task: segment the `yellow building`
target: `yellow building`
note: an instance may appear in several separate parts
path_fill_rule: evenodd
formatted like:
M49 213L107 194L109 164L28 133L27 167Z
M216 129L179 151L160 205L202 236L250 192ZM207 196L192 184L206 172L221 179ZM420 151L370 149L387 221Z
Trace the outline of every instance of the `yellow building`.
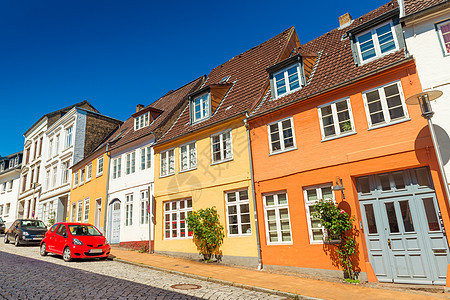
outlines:
M104 145L76 164L72 166L72 183L70 195L70 208L68 221L75 222L84 222L92 224L104 232L105 210L105 204L107 192L107 185L109 158L106 152L106 145Z
M212 70L203 86L189 96L189 106L183 111L174 124L154 146L155 156L155 252L194 258L198 258L198 251L185 222L185 217L189 211L216 206L222 224L225 229L225 238L219 254L223 262L251 266L258 265L257 227L255 226L253 193L249 152L248 134L246 126L246 113L256 106L268 93L270 86L266 69L290 53L296 37L295 30L291 28L258 46L233 58L225 63Z

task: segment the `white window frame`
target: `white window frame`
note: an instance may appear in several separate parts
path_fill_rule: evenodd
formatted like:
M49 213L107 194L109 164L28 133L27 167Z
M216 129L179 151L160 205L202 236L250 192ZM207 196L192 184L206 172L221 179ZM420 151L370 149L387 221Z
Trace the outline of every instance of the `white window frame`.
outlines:
M211 96L209 92L196 96L194 99L191 100L192 110L191 108L192 116L192 122L194 123L199 122L206 119L210 117L211 113ZM200 117L198 119L196 116L196 100L199 100L200 113ZM204 98L206 95L206 99ZM206 105L206 109L205 111L205 107Z
M362 93L366 115L367 120L369 129L373 129L391 125L410 120L404 95L402 86L400 81L394 81L372 89L364 91ZM402 106L404 113L404 117L396 120L391 120L390 117L384 88L393 84L397 84L397 86L401 100ZM373 125L371 120L369 107L368 106L367 98L366 94L376 90L378 90L380 97L384 120L384 122Z
M86 182L89 182L91 180L92 176L92 163L91 163L87 165L86 168Z
M321 128L322 140L328 140L337 138L342 137L356 133L353 116L350 99L349 97L337 100L318 106L319 123ZM337 103L344 102L342 101L346 101L349 114L350 118L349 120L351 125L351 131L341 132L339 124L339 120L338 116L337 107L336 108ZM326 107L331 106L332 113L333 123L335 130L335 134L330 136L325 136L325 133L322 115L322 108Z
M134 125L135 131L143 128L149 125L149 112L147 112L143 114L136 117L135 120Z
M358 56L361 63L362 64L368 63L381 57L389 54L399 50L399 45L392 20L390 20L370 29L356 35L356 44L358 51ZM390 23L391 31L391 32L393 36L393 40L395 44L395 49L393 49L387 52L381 54L381 50L378 38L376 31L377 29L386 25ZM374 57L364 60L363 60L359 41L359 37L364 35L368 33L371 33L372 39L374 45L375 55Z
M267 124L267 128L269 141L269 148L270 154L276 154L285 152L295 150L297 149L296 142L294 126L293 118L292 116ZM283 136L282 122L288 120L290 120L292 133L293 142L293 146L286 148L285 143ZM279 125L278 126L278 132L280 140L280 150L273 150L271 133L270 126L275 124Z
M49 146L48 151L49 151L48 155L48 159L51 159L53 155L53 138L49 140Z
M79 184L80 186L84 184L85 180L85 176L86 172L85 167L84 167L80 169L80 175Z
M445 56L450 55L450 50L447 50L446 46L441 29L442 26L448 25L450 24L450 20L446 20L446 21L441 22L437 24L436 25L437 30L440 42L441 42L441 47L442 45L443 52ZM449 34L450 36L450 33L448 33Z
M251 220L250 201L250 197L248 189L238 189L240 190L229 191L225 192L226 216L227 232L227 236L231 237L242 236L248 236L252 234L252 224ZM249 214L249 220L248 225L250 225L250 232L242 233L242 215ZM236 210L237 222L236 224L230 224L230 207L236 206ZM233 225L238 225L238 233L231 233L230 226ZM247 193L247 199L241 200L240 197L240 192L244 191L248 192ZM248 205L248 213L241 213L241 205ZM228 202L229 194L234 194L236 201L232 202ZM243 223L246 224L248 223Z
M266 193L263 194L263 199L264 213L266 233L266 241L267 245L280 245L293 244L292 227L292 223L290 219L289 205L287 191L281 191ZM287 209L288 213L289 226L291 241L282 241L281 226L281 220L279 217L279 211L282 209ZM268 220L267 211L270 210L275 210L275 214L276 218L277 232L278 242L271 242L270 240ZM286 196L286 204L278 204L278 195L285 194ZM274 205L266 205L266 196L274 196Z
M72 138L73 132L73 126L69 126L71 127L66 128L66 142L65 147L66 149L72 146L73 142L73 136Z
M60 146L59 147L60 141L60 134L58 133L55 138L55 151L54 156L57 156L59 152L59 148Z
M232 129L227 129L222 131L215 134L211 135L210 139L211 147L211 165L217 164L233 160L233 146ZM224 152L223 143L224 141L223 136L227 133L231 134L230 135L230 149L231 157L227 158L224 157ZM219 139L220 151L221 156L220 160L214 160L214 146L213 148L214 143L213 140L215 136L219 136Z
M185 225L184 230L185 234L182 238L181 233L181 226L180 213L184 212L185 218L186 218L189 212L192 212L192 199L188 198L189 199L183 199L163 202L164 211L163 230L163 235L165 240L188 239L192 238L193 234L189 236L189 231L186 220L184 224ZM174 228L172 226L175 222L176 228L176 237L172 236ZM176 214L176 221L173 220L173 214ZM169 223L170 227L169 229L166 228L166 223ZM167 229L169 232L170 237L166 237ZM184 208L181 208L181 204L183 201Z
M122 166L121 161L121 156L119 156L113 159L113 166L112 177L113 179L120 178L121 176L121 170Z
M143 190L141 191L140 192L140 224L148 224L149 222L149 214L147 210L147 206L149 205L149 191L147 190Z
M140 170L144 170L150 168L151 166L152 155L151 154L151 146L147 146L140 149L141 153L140 166Z
M125 226L132 226L133 224L133 204L134 194L132 193L125 195L126 199L124 207L125 211L124 210L125 216Z
M314 240L313 237L313 230L311 222L311 218L310 207L314 205L318 200L323 199L322 192L322 188L331 188L333 187L332 183L326 183L328 184L324 184L313 186L311 186L303 188L303 192L307 222L308 226L308 232L310 243L311 244L323 244L326 237L325 234L325 227L324 229L323 225L321 229L323 236L322 240ZM307 191L309 190L316 190L317 198L318 199L314 201L310 201L308 200ZM335 202L335 198L333 190L331 190L331 193L333 202ZM328 199L324 199L325 200L330 200ZM317 228L314 229L318 230Z
M274 73L273 74L273 84L275 93L275 97L276 99L294 92L301 89L303 84L302 79L302 77L300 69L300 65L301 64L298 63L291 65L281 70ZM290 85L288 73L287 71L295 67L296 67L297 75L298 77L299 87L291 90ZM282 73L283 73L286 90L286 92L280 95L278 93L277 83L276 76Z
M76 218L77 203L75 202L73 203L72 204L71 219L72 222L75 222Z
M78 170L74 173L73 178L73 188L76 188L78 185L79 178L78 175Z
M96 177L101 176L103 174L104 164L104 160L103 156L101 156L97 158ZM101 165L102 167L100 171L100 161L102 162Z
M69 175L70 161L63 161L61 164L61 182L62 184L66 184L67 183L69 179Z
M84 201L83 216L83 221L84 223L88 223L89 217L90 200L90 198L86 198Z
M171 148L160 152L160 177L164 177L173 175L174 173L175 175L175 148ZM173 153L173 170L171 173L170 168L171 164L170 159L170 153ZM163 167L167 168L166 169L166 172L163 172ZM163 154L165 154L165 159L163 158Z
M196 141L192 141L187 143L186 143L179 146L179 173L184 172L196 169L197 167L197 150ZM183 168L182 148L186 146L186 151L187 155L186 160L187 158L187 168ZM193 144L195 155L195 162L193 162L195 165L191 167L192 161L191 163L190 155L191 147Z
M52 169L52 188L56 187L57 183L57 166L54 166ZM31 183L33 180L33 178L31 178Z
M81 200L80 199L77 203L77 213L76 222L81 223L83 214L83 201Z

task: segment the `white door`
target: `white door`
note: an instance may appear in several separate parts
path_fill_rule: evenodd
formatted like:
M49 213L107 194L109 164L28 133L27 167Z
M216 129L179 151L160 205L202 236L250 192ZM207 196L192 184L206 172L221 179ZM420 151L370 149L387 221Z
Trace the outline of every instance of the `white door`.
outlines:
M119 201L112 203L111 218L111 240L111 244L116 244L120 243L120 214L121 212L120 207L120 203Z

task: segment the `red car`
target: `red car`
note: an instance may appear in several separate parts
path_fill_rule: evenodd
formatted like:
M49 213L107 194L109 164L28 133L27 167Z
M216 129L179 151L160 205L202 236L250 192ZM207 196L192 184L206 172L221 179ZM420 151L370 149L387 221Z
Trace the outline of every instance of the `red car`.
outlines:
M80 223L69 223L63 222L54 224L46 233L45 236L40 245L40 253L43 257L49 253L55 253L63 256L64 261L68 262L75 258L94 258L107 259L110 253L111 248L106 239L96 227L90 224Z

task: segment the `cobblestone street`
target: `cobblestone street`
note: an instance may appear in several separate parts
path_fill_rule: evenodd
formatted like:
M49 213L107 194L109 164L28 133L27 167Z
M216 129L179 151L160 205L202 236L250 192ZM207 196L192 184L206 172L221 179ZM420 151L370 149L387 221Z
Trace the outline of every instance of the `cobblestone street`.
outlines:
M104 261L90 260L65 263L60 256L50 255L41 258L38 246L27 246L15 247L11 244L5 244L1 240L0 245L0 299L154 299L281 299L282 297L248 290L221 284L203 281L186 277L114 261ZM175 289L170 286L180 284L197 285L201 288L187 290Z

